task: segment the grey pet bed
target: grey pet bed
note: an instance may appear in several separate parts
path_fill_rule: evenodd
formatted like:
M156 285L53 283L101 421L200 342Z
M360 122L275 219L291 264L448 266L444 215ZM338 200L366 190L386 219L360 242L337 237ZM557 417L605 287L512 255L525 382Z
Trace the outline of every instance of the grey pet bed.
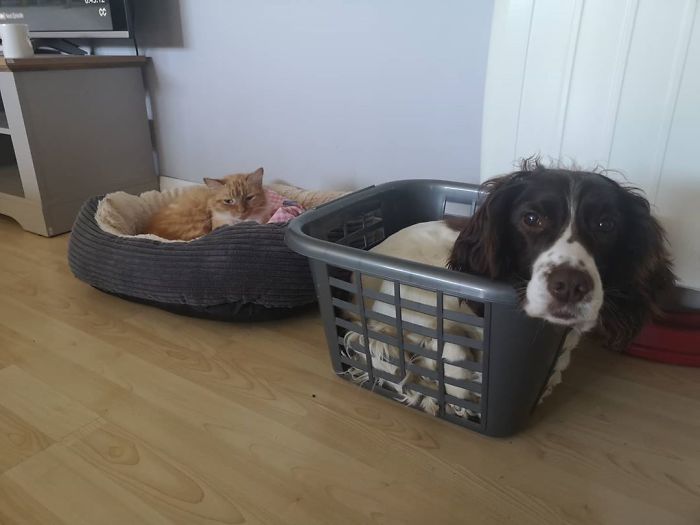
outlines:
M96 196L83 205L74 225L69 244L68 257L71 270L77 278L102 291L130 300L151 305L180 314L229 321L248 321L280 318L315 303L316 297L307 259L286 247L284 240L286 225L247 223L220 228L210 234L188 242L169 242L150 235L140 235L125 230L137 230L155 206L176 193L149 192L139 197L122 194L112 194L103 200ZM129 225L121 224L126 219Z

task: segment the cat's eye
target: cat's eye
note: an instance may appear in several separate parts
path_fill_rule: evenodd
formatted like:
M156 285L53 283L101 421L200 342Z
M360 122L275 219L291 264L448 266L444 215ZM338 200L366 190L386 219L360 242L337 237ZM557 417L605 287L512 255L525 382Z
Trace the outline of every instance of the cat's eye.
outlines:
M254 197L254 195L250 195L248 196L247 196L245 200L247 201L251 201Z
M228 205L232 204L234 203L233 199L224 199L224 201L223 202Z
M534 212L528 212L523 215L522 220L523 224L527 227L533 229L539 229L543 228L544 224L543 218L538 214Z
M615 229L616 225L615 221L613 219L606 217L601 217L597 223L596 222L595 228L598 232L605 233L610 233Z

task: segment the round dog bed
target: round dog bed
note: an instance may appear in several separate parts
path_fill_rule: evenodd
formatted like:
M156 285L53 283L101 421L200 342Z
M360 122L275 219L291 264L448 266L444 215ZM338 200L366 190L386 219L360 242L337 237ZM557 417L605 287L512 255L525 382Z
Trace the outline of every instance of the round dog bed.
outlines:
M183 190L179 189L168 192L147 192L138 197L121 192L91 199L84 204L75 222L69 244L68 257L71 270L77 278L102 291L130 300L151 305L180 314L229 321L249 321L278 319L316 302L316 297L307 259L288 249L284 242L286 225L247 223L223 227L192 241L167 241L158 237L138 233L154 211ZM287 198L295 199L306 208L325 202L341 195L337 192L304 192L296 188L277 185L272 188Z

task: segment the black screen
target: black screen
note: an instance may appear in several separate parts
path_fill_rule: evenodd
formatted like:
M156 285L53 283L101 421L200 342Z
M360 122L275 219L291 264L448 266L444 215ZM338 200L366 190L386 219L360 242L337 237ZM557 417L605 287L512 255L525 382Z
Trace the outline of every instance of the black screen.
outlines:
M0 23L23 23L28 25L31 33L51 32L101 32L119 30L125 30L127 27L115 27L126 23L117 19L124 14L124 0L119 1L101 0L0 0Z

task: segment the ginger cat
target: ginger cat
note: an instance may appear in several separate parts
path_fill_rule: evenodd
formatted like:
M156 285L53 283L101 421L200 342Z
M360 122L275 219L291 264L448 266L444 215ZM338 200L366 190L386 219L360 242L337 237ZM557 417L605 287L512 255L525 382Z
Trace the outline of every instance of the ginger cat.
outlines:
M144 232L156 235L169 240L191 240L204 235L221 226L234 224L245 221L253 221L265 224L271 216L262 182L263 167L251 173L230 175L220 179L204 178L205 186L201 187L191 188L154 214Z

